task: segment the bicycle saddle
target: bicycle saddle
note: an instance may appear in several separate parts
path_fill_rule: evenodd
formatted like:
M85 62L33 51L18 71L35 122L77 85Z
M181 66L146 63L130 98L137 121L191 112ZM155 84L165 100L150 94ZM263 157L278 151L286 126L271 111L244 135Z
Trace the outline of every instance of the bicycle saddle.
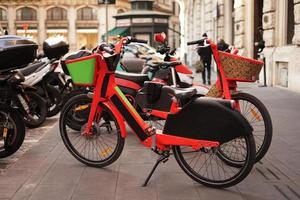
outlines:
M149 79L147 74L130 73L128 72L115 71L115 76L116 78L120 78L126 80L132 81L141 85L143 85L145 81L148 81Z
M39 63L30 64L24 68L19 70L17 70L25 76L27 76L31 74L37 70L37 69L41 67L46 63L44 62L37 62Z
M178 99L184 99L189 98L197 94L197 90L194 88L177 88L169 86L163 86L162 88L163 92L166 92L171 95L176 97Z

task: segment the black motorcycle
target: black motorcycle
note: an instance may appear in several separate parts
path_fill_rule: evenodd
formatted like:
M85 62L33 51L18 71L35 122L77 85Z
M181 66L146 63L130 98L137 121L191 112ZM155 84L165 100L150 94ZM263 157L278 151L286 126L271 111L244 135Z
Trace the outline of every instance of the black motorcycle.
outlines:
M69 45L64 41L59 38L48 38L43 44L43 48L44 54L40 54L38 57L38 60L19 70L25 78L24 84L33 87L37 89L37 94L44 98L47 104L47 117L51 117L55 115L60 111L62 98L64 91L63 86L65 82L64 78L60 72L55 71L59 63L60 57L67 53L69 49Z
M47 114L47 107L46 103L42 97L37 94L36 89L26 85L23 85L24 78L23 74L15 70L22 68L32 61L36 56L37 44L25 38L17 36L2 36L0 39L0 88L2 95L0 96L1 104L6 108L10 108L17 109L19 114L21 114L23 119L26 126L30 128L35 128L41 125L45 121Z
M12 154L18 150L22 144L24 140L25 136L25 125L23 121L23 117L16 107L12 106L11 104L7 104L9 99L11 98L9 90L6 87L4 83L12 81L12 79L6 78L2 78L4 77L0 76L0 97L1 95L0 102L0 158L3 158L8 156Z

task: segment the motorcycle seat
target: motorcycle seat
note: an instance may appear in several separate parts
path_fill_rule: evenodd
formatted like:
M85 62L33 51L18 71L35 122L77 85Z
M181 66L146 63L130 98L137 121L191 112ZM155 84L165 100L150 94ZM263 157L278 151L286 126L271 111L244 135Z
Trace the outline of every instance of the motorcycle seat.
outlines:
M197 94L197 90L196 89L191 87L192 88L177 88L170 86L163 86L162 88L162 92L166 92L171 95L177 98L178 99L186 99L191 97Z
M165 62L161 62L160 65L161 66L170 67L174 67L178 65L179 65L183 64L179 61L169 61L171 62L163 61Z
M118 78L127 80L132 81L141 85L143 85L145 81L148 81L149 79L147 74L132 73L117 71L115 73L115 77Z
M26 67L19 70L17 70L25 76L27 76L31 74L41 67L46 63L44 62L38 62L36 63L32 63L27 66Z

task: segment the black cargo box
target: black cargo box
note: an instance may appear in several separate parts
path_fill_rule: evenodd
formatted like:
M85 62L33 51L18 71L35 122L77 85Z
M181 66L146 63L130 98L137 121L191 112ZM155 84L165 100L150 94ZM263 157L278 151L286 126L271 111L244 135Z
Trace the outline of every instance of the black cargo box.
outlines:
M0 36L0 72L7 71L14 69L19 69L26 66L36 58L38 46L35 42L32 41L27 38L13 35L8 35L6 36Z
M59 59L67 53L68 53L69 49L69 45L64 41L60 38L48 38L43 44L43 49L45 56L46 56L50 59Z

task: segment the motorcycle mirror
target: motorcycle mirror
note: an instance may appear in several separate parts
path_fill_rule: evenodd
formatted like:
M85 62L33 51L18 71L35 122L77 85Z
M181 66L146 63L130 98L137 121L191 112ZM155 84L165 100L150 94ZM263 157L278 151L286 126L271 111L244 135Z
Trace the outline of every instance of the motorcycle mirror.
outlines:
M162 33L158 33L154 35L154 40L157 42L164 44L166 41L167 37L165 33L163 31Z

